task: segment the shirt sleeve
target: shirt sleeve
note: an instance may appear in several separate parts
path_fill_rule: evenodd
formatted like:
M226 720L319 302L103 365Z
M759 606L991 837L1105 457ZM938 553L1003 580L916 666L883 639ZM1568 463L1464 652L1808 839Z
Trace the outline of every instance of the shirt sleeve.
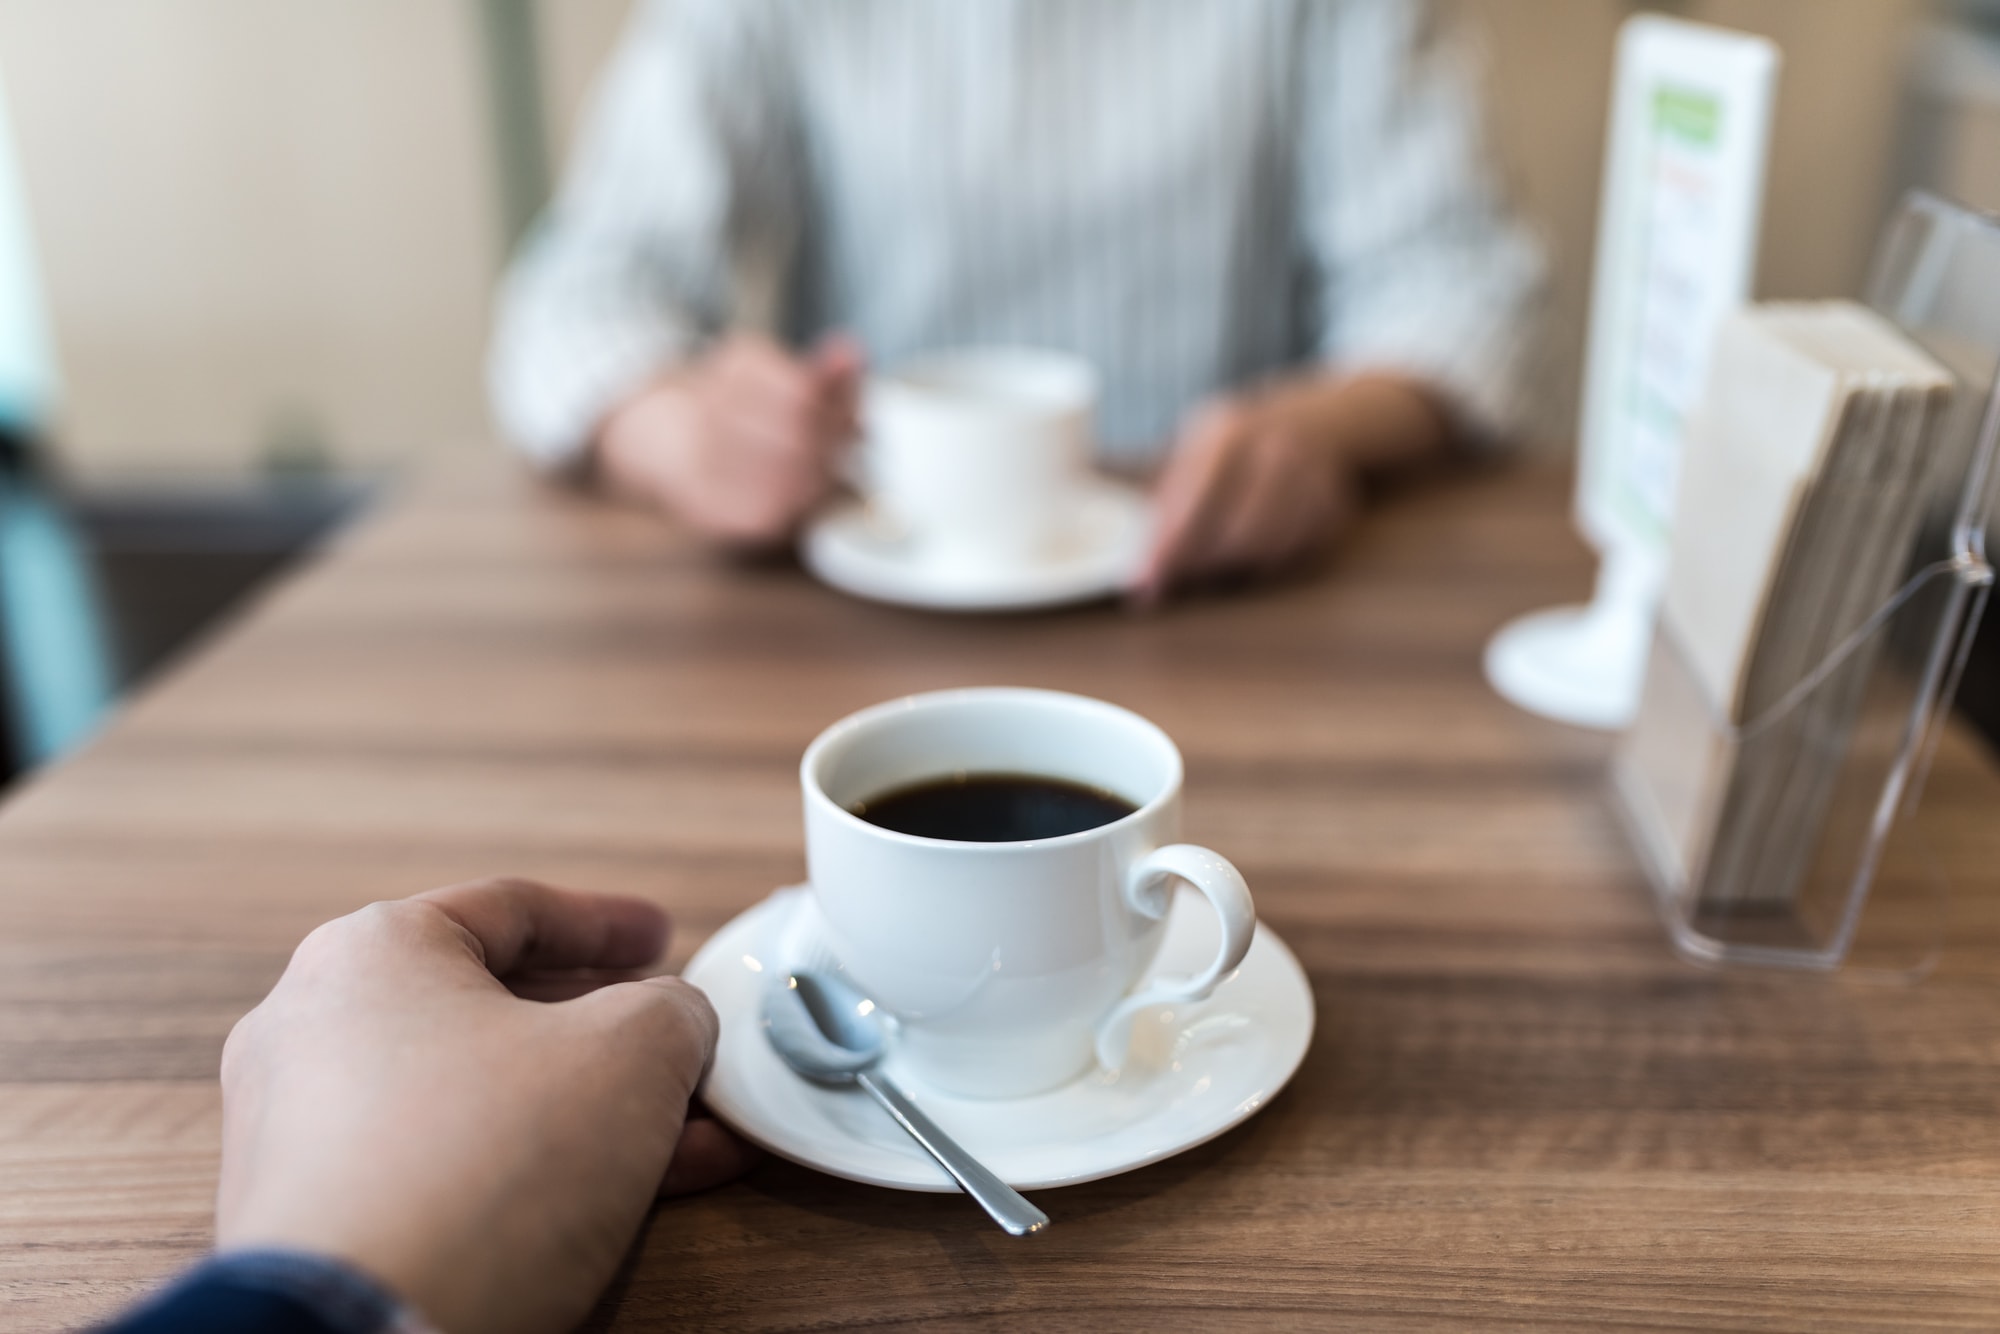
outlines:
M435 1334L433 1328L371 1279L343 1263L324 1256L281 1250L228 1252L208 1259L120 1318L100 1328L103 1334Z
M489 392L501 430L531 457L553 467L582 454L607 410L663 369L688 356L730 319L733 262L750 246L783 246L798 180L776 28L766 6L751 0L647 0L635 14L597 94L563 188L528 240L502 287L488 363Z
M1462 30L1440 28L1423 0L1310 0L1300 79L1300 219L1318 354L1333 366L1354 370L1391 370L1411 375L1437 390L1472 443L1489 445L1516 435L1524 425L1528 379L1537 351L1544 265L1538 243L1509 214L1485 156L1474 52Z

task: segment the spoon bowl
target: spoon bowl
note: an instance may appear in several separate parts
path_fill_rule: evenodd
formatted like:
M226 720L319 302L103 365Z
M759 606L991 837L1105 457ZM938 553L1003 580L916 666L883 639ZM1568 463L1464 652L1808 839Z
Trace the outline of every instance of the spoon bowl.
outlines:
M853 1084L860 1073L878 1064L887 1052L886 1027L870 1001L836 975L803 971L786 977L781 985L767 989L761 1016L771 1045L794 1072L817 1082L839 1085Z
M761 1008L762 1026L774 1050L792 1071L814 1082L831 1085L857 1085L872 1095L1007 1232L1018 1237L1045 1230L1049 1217L978 1162L924 1114L897 1085L876 1069L888 1052L889 1028L874 1003L837 974L802 968L767 985Z

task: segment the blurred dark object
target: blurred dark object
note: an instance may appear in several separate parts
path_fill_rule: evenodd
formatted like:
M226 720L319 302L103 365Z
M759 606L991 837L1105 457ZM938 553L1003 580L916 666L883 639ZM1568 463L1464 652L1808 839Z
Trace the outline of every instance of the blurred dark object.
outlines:
M480 0L496 178L505 243L509 251L522 241L549 198L553 173L550 159L547 100L542 78L543 48L539 32L535 0Z
M1943 14L1954 17L1968 26L1989 33L2000 34L2000 0L1944 0L1938 7Z
M353 484L327 483L170 490L98 490L71 497L70 510L89 544L102 596L114 630L117 676L121 690L139 682L245 595L307 551L359 503L363 492Z
M116 697L141 682L247 594L309 549L359 504L366 492L354 483L284 480L267 484L139 486L69 490L56 485L37 464L36 451L20 437L0 435L0 698L0 784L58 755L90 733Z
M1992 747L2000 751L2000 606L1989 606L1969 655L1957 698L1960 711L1973 722Z

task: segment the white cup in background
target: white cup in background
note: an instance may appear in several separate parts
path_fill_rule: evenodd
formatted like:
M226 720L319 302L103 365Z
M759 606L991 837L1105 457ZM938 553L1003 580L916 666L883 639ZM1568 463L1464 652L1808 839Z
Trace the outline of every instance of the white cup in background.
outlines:
M919 560L971 573L1016 568L1044 558L1060 545L1088 470L1098 381L1089 363L1067 354L1023 348L981 347L936 352L914 358L869 381L865 392L863 481L872 501L909 538Z
M899 1054L910 1073L942 1090L977 1097L1023 1096L1058 1087L1098 1063L1114 1069L1122 1063L1134 1016L1149 1006L1203 1000L1242 963L1255 931L1254 909L1243 878L1216 852L1178 843L1183 762L1174 744L1158 727L1129 711L1094 699L1042 690L995 688L945 691L909 697L867 709L833 725L810 745L802 764L809 877L831 953L870 999L897 1019ZM1120 796L1138 809L1110 823L1065 836L1022 842L959 842L913 836L868 823L851 809L897 788L957 773L1034 775L1080 783ZM1221 918L1220 947L1210 966L1195 977L1163 978L1134 994L1160 946L1177 883L1198 888Z

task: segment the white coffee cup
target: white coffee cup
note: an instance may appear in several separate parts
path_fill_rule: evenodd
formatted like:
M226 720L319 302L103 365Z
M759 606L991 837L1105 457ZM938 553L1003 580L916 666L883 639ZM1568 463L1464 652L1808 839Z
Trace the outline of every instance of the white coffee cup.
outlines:
M872 501L908 537L921 561L974 573L1015 568L1044 558L1059 545L1070 518L1079 486L1087 474L1098 382L1088 362L1066 354L1022 348L982 347L937 352L908 361L869 382L865 391L863 483Z
M1148 1006L1203 1000L1242 963L1255 931L1254 907L1242 876L1216 852L1178 842L1182 772L1180 753L1160 728L1126 709L1081 696L1038 690L990 687L916 695L864 710L835 724L813 742L802 761L808 869L830 952L868 997L897 1020L899 1052L907 1072L939 1089L981 1098L1023 1096L1060 1086L1097 1064L1114 1071L1122 1064L1134 1017ZM1064 836L1024 842L952 842L897 833L864 820L851 809L900 787L958 773L1033 775L1081 783L1122 797L1139 808L1109 824ZM1160 979L1133 993L1159 949L1176 885L1184 880L1200 891L1221 917L1221 946L1211 965L1196 977Z

